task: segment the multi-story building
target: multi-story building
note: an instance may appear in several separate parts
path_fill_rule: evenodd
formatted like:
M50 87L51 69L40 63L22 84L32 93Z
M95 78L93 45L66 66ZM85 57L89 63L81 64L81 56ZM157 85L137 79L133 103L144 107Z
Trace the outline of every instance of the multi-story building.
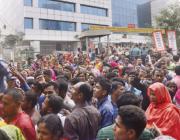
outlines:
M130 24L134 24L137 28L138 26L138 21L137 6L140 4L145 3L149 0L112 0L112 18L113 26L122 26L127 27L129 23Z
M151 2L150 1L142 4L139 4L137 8L138 20L138 27L142 28L146 28L147 27L148 28L152 26L151 23Z
M111 0L10 0L6 1L4 0L0 0L0 19L3 19L3 23L9 28L15 31L22 32L25 34L24 39L24 45L31 46L35 49L36 52L40 52L46 54L55 50L72 50L80 46L80 42L78 38L82 31L88 29L90 25L99 25L112 26Z

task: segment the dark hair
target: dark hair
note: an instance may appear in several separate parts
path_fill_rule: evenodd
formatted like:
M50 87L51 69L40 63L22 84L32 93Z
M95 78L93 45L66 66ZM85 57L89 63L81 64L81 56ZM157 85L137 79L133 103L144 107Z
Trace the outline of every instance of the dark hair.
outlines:
M128 76L131 75L137 76L137 72L133 70L129 72L128 71Z
M80 82L81 81L79 77L76 77L70 80L70 81L72 85L74 85Z
M118 108L125 105L134 105L140 107L141 101L137 96L130 92L125 92L119 96L117 102L116 103Z
M71 73L73 71L73 67L69 65L65 66L64 65L64 69L66 69L70 71Z
M87 84L82 84L81 86L80 84L79 91L79 92L83 94L84 100L89 102L90 101L91 101L93 94L93 90L91 86Z
M59 93L58 94L58 95L62 93L62 94L66 94L66 93L68 89L68 84L65 80L61 79L60 79L56 81Z
M166 84L167 87L174 85L177 89L177 86L175 82L173 81L168 81Z
M136 137L138 138L141 134L146 126L146 119L144 111L140 108L136 106L130 105L126 105L119 108L119 115L121 119L123 124L124 124L127 129L133 129L136 133Z
M63 73L61 74L59 74L56 79L58 80L62 80L69 81L69 78L67 74Z
M18 103L23 101L23 96L20 90L15 88L9 88L11 89L7 89L5 92L5 94L11 96L12 97L14 101Z
M110 80L113 78L117 77L118 75L116 73L112 72L108 72L106 75L106 78Z
M92 73L88 73L88 77L93 76L95 79L95 75Z
M53 86L56 91L58 90L58 86L56 82L51 81L49 82L46 84L45 83L44 89L45 89L50 86Z
M179 61L180 57L178 55L174 55L173 58L174 61L177 62Z
M42 83L35 82L34 85L35 90L36 88L36 92L40 92L37 94L41 94L43 91L46 84L45 83L41 84Z
M175 71L176 75L180 75L180 65L179 65L175 67Z
M102 88L102 89L107 91L107 93L108 95L111 89L111 84L109 80L103 77L98 77L96 80L97 84L98 82Z
M78 77L82 74L83 74L86 79L87 74L86 76L86 72L83 72L81 71L75 76Z
M162 73L162 71L164 75L164 73L160 68L156 68L152 71L152 75L153 77L156 71L157 71Z
M27 101L31 103L32 108L34 108L37 103L37 94L33 93L32 91L28 91L27 93L26 91L25 97Z
M43 75L43 71L41 70L37 70L34 76L35 80L38 76Z
M110 81L115 82L120 82L124 87L125 85L125 84L124 80L120 79L122 78L116 77L114 78Z
M30 87L35 84L35 80L33 79L27 79L26 81L27 83Z
M119 85L122 86L126 86L121 82L117 81L113 81L115 82L112 82L111 89L111 93L112 93L117 89Z
M59 112L62 108L63 104L63 100L60 96L54 95L50 95L46 97L48 97L48 104L51 109L52 107L52 113L56 114L59 113Z
M46 75L50 77L52 77L52 73L51 70L47 69L49 70L45 70L44 69L43 74Z
M57 136L55 137L61 138L63 135L63 128L62 123L60 119L57 115L53 114L49 114L45 116L44 116L39 120L38 125L41 123L45 123L46 128L53 134L51 135Z

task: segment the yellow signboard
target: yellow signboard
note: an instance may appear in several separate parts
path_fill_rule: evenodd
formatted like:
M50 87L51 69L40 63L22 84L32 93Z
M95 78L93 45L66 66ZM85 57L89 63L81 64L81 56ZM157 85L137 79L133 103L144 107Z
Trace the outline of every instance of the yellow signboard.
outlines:
M160 31L164 34L165 34L165 30L160 29L148 28L134 28L120 27L115 27L101 26L90 26L90 30L110 30L112 32L116 32L131 33L152 33L156 31Z

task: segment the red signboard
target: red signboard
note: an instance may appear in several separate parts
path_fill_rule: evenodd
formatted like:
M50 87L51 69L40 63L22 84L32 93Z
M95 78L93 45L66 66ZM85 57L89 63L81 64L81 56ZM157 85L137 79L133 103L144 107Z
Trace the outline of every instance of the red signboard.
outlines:
M135 28L137 26L134 24L128 24L128 28Z

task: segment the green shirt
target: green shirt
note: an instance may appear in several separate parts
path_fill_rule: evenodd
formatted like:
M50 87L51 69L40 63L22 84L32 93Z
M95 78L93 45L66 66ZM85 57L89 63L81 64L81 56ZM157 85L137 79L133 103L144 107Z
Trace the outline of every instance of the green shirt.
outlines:
M97 137L97 140L114 140L114 138L113 125L109 125L111 126L108 126L99 130ZM140 140L150 140L155 138L154 134L148 129L144 129L144 130L141 135L139 139Z
M114 134L113 129L113 125L111 125L106 127L105 127L99 130L97 137L97 140L114 140Z

